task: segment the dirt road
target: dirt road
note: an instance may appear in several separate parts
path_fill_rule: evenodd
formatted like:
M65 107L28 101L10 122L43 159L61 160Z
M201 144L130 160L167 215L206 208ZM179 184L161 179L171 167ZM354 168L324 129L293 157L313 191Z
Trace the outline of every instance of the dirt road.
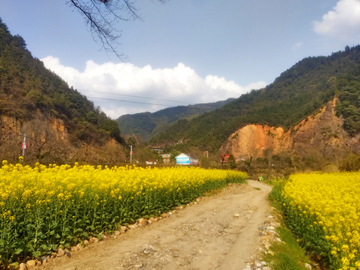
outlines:
M140 228L131 230L115 238L109 238L96 244L91 245L82 250L71 253L71 259L66 256L53 259L42 269L67 270L88 270L92 269L103 270L132 269L207 269L238 269L242 270L249 257L256 254L260 246L258 232L258 228L263 223L269 210L267 198L271 190L270 186L254 181L248 181L249 185L234 185L214 196L203 198L200 203L180 210L170 217Z

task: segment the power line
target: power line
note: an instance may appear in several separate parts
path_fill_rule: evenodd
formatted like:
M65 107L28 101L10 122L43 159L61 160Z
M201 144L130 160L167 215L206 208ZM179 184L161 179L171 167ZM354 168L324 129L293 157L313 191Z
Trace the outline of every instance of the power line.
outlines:
M94 97L87 96L87 98L94 99L108 100L113 101L125 102L129 103L144 104L155 105L167 107L174 106L172 105L159 104L153 103L141 102L125 100L115 99L106 98Z
M116 93L107 92L95 91L91 90L77 89L78 90L82 92L91 92L105 94L115 95L131 97L135 98L148 99L163 101L174 102L179 103L183 103L189 105L191 105L191 103L182 101L169 100L165 99L160 99L148 97L140 96L129 95ZM143 103L146 104L148 103Z

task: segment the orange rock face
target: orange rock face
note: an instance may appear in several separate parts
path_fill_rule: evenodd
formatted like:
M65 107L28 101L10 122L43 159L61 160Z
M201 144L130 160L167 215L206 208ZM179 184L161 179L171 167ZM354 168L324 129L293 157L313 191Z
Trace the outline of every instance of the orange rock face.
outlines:
M1 134L6 136L7 134L14 133L18 134L20 131L20 122L15 119L15 118L4 116L3 115L0 119L0 122Z
M236 156L262 156L264 151L268 148L279 149L281 145L284 132L283 128L279 127L273 127L251 124L253 125L248 125L240 129L236 132L231 135L225 144L222 148L223 151L228 151Z
M57 139L61 139L63 141L67 141L67 137L68 137L67 131L62 120L58 119L54 119L52 122L52 126L54 130L57 137Z
M264 151L268 149L274 154L285 152L296 154L303 156L310 152L317 151L326 158L331 159L336 159L337 157L346 155L351 151L360 153L360 135L351 138L343 128L343 122L342 118L337 117L335 113L336 100L334 99L321 109L318 114L308 117L290 130L285 132L283 128L279 127L271 127L264 125L247 125L230 135L228 139L220 149L221 152L230 152L237 158L261 157L264 156Z

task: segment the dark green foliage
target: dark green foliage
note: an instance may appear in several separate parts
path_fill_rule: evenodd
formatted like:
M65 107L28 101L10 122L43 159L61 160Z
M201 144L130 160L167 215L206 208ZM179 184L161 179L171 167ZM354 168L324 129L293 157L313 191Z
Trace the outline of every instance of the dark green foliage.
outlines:
M358 155L351 153L351 154L342 160L341 159L340 165L339 167L341 171L356 171L360 170L360 158Z
M147 112L145 113L140 113L132 115L124 115L120 117L116 120L118 124L121 128L123 134L129 134L133 135L134 134L141 137L144 140L146 140L151 132L155 129L157 125L154 120L151 113Z
M235 169L236 167L235 159L233 155L231 153L228 160L228 161L230 165L231 170L232 169Z
M357 120L360 116L357 107L359 103L358 94L358 83L360 79L360 45L343 52L338 52L326 57L310 57L302 60L280 75L274 82L263 89L251 91L228 104L214 111L202 115L188 122L179 122L151 140L151 143L156 143L170 141L175 142L182 138L190 139L188 144L205 150L218 149L231 133L248 124L260 124L272 126L281 126L285 129L289 129L308 116L313 114L324 105L338 94L341 101L353 98L351 103L341 103L343 111L348 117L344 125L352 136L360 130ZM351 89L345 90L349 85Z
M124 115L118 118L117 121L124 135L125 134L134 134L141 137L145 141L170 127L173 124L180 119L191 119L202 114L216 109L232 101L234 99L228 99L228 100L212 103L191 105L187 106L179 106L165 109L152 113L147 112L130 115Z
M76 90L69 88L67 84L57 75L44 67L43 63L37 59L33 58L31 54L26 48L26 44L23 38L18 35L12 36L7 27L0 18L0 116L3 115L14 117L22 122L28 121L34 118L36 114L40 113L49 120L56 118L63 120L72 141L75 142L79 140L87 142L101 144L109 138L109 136L121 142L120 131L116 121L109 118L97 108L94 108L94 104Z
M205 156L203 156L201 157L201 161L200 163L202 168L208 168L210 167L210 163L209 159Z
M353 136L360 132L360 78L354 77L348 80L344 78L341 81L341 85L338 86L340 91L339 97L339 102L336 107L337 113L338 116L342 115L344 119L344 127L349 133L349 134Z

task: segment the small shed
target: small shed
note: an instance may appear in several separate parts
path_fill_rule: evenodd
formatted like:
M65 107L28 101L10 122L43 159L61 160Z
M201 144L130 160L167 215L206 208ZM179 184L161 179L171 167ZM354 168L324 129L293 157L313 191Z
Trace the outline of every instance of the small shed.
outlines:
M175 157L176 161L176 164L179 165L197 165L198 163L198 159L192 158L189 156L183 153L181 153L181 154Z
M179 165L190 165L190 157L186 155L183 153L181 153L181 154L175 157L176 161L176 164Z

